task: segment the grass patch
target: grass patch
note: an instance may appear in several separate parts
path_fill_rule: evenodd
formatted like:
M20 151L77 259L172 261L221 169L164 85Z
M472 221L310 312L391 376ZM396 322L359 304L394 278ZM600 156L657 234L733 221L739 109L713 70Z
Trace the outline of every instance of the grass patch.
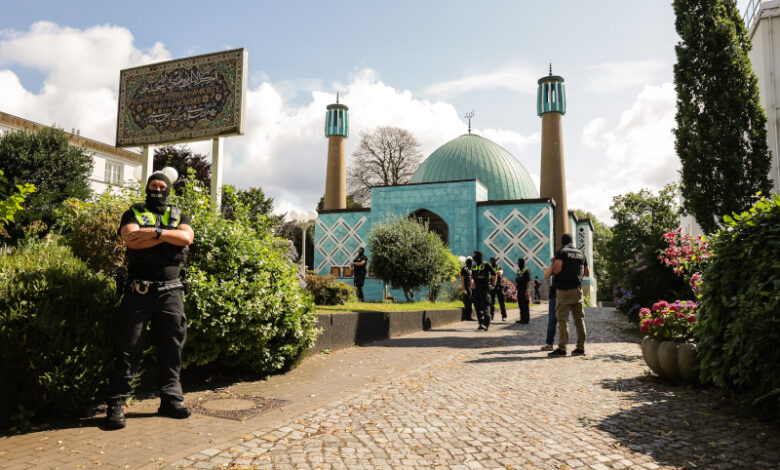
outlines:
M426 301L427 302L393 303L365 302L349 302L342 305L328 306L316 306L316 313L333 313L356 312L385 312L408 311L431 310L459 309L463 307L463 303L459 301L449 302L438 302L434 303ZM506 309L517 308L517 303L506 303Z

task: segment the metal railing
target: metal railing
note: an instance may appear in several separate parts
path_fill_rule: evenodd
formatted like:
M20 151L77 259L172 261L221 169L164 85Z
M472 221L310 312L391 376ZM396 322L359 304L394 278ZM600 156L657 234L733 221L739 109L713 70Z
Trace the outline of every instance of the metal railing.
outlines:
M753 25L753 23L757 20L756 15L758 11L763 0L749 0L743 16L743 18L747 31L749 31Z

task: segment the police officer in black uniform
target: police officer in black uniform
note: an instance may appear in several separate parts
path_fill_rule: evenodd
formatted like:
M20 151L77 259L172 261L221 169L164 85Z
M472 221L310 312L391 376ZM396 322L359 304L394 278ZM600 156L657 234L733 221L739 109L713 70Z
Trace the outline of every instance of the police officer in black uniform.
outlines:
M135 204L122 215L119 233L127 245L128 274L115 331L116 360L107 402L107 426L115 430L125 427L124 405L131 392L131 385L143 348L142 334L151 320L157 352L157 378L161 402L158 415L181 419L190 417L190 410L183 405L183 394L180 382L181 354L186 337L186 320L183 309L182 291L184 286L180 277L180 266L184 262L186 248L192 243L194 236L189 217L166 202L173 182L165 172L155 172L148 178L145 204Z
M468 257L465 261L465 264L460 271L461 285L463 296L464 308L463 310L462 321L473 321L472 314L473 295L472 288L472 269L473 263L472 258Z
M474 265L472 269L472 285L474 301L477 312L477 318L479 322L479 330L487 331L490 323L489 307L491 300L491 292L495 287L495 272L491 266L483 261L483 256L481 251L477 250L473 254Z
M502 317L502 321L505 321L507 317L504 294L502 285L503 271L502 267L498 265L495 257L490 257L490 266L494 269L496 280L495 284L496 288L492 292L490 307L490 313L491 321L494 317L495 309L495 301L498 300Z
M367 258L364 254L364 247L359 247L357 256L354 259L352 264L353 268L353 281L357 291L357 295L360 301L364 301L364 296L362 288L364 284L366 273Z
M584 345L586 338L586 330L584 322L583 295L581 284L583 278L590 275L587 260L582 251L574 247L571 235L567 233L562 235L562 248L555 253L552 271L555 276L556 298L556 307L555 311L559 334L559 348L547 354L552 357L565 356L568 340L568 318L570 310L577 332L577 345L571 354L572 356L585 355Z
M523 258L518 258L518 267L516 279L516 285L520 317L515 323L528 324L530 320L529 297L528 289L530 281L530 273Z

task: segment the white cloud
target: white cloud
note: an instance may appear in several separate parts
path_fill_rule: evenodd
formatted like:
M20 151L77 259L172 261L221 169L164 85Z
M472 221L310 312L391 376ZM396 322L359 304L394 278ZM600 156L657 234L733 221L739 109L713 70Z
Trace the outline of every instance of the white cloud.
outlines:
M680 164L674 149L674 137L672 131L675 125L676 97L673 84L666 83L660 86L645 86L631 107L622 113L619 123L615 128L603 133L591 133L593 147L603 150L606 157L601 165L591 173L583 172L570 176L569 188L577 188L568 192L568 207L588 208L601 220L611 220L609 206L614 196L646 188L657 190L669 183L677 180ZM600 126L595 119L585 127L592 130Z
M588 76L585 81L584 86L585 91L593 93L603 93L607 94L637 86L653 83L660 83L671 79L672 65L658 59L646 59L642 60L617 62L609 62L595 65L588 67Z
M361 134L383 124L409 129L420 142L422 152L426 156L441 145L465 132L467 127L453 105L446 102L416 98L410 91L397 89L383 83L371 69L356 69L346 83L323 84L316 80L303 80L274 82L263 72L254 72L247 95L246 135L224 139L224 181L241 187L258 186L275 199L276 212L312 209L324 192L327 142L324 132L325 107L336 99L332 90L340 90L341 102L350 107L350 137L347 141L347 155L352 155ZM170 54L160 42L147 51L139 50L129 29L113 26L96 26L82 30L64 27L48 22L39 22L22 32L5 30L0 33L0 110L45 124L56 123L67 130L79 127L82 135L109 143L115 140L117 91L120 69L170 59ZM540 134L523 135L513 131L498 129L485 129L482 134L503 146L518 157L530 146L538 143ZM495 84L521 90L529 85L514 82L524 77L519 69L490 77L484 76L475 81L481 86ZM40 90L27 90L12 69L29 66L43 73L44 83ZM189 144L196 153L211 154L210 142ZM304 92L311 98L300 100Z
M455 80L438 83L425 88L425 93L444 98L466 92L485 89L505 89L526 94L536 91L536 82L539 74L538 70L524 66L511 65L502 67L494 71L470 74Z
M33 24L28 31L3 30L0 34L0 67L12 65L40 70L45 76L43 87L38 93L24 89L12 70L0 68L0 101L3 111L46 124L56 124L68 130L74 127L81 129L83 135L109 142L113 142L116 117L116 100L120 69L169 59L170 55L160 42L145 51L135 48L133 35L125 28L114 26L96 26L82 30L59 26L51 22L41 21Z
M606 126L605 118L597 117L584 126L582 134L582 142L585 146L593 148L597 147L599 145L597 140L600 137Z

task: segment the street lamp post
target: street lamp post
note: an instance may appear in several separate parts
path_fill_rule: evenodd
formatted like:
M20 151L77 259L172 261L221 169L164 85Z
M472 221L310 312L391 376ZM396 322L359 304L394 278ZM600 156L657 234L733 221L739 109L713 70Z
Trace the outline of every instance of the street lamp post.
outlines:
M290 218L302 229L301 258L301 267L302 273L305 277L306 271L306 246L307 228L318 218L318 213L314 210L305 212L291 211L289 214Z

